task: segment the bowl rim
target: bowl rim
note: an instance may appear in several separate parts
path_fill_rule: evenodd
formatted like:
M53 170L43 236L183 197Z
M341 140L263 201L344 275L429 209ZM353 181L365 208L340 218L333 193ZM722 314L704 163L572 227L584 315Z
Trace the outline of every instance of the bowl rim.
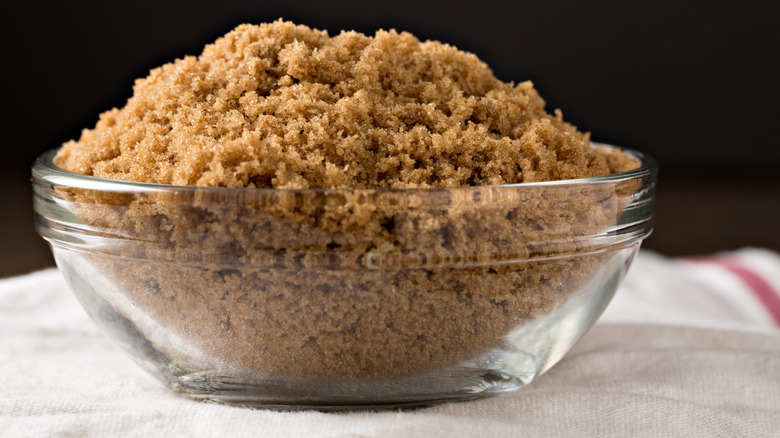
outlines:
M572 185L585 185L617 182L653 176L658 172L658 164L651 156L633 149L592 141L590 146L622 151L639 162L640 166L629 171L593 177L537 182L527 182L510 184L444 187L384 188L315 188L293 189L284 188L212 187L141 182L104 178L76 173L57 166L54 160L59 149L51 149L38 157L32 167L32 178L59 185L96 190L103 190L115 192L184 191L194 190L201 191L218 191L224 193L231 191L249 191L256 194L267 193L288 193L292 194L317 193L415 193L425 192L494 189L556 187Z

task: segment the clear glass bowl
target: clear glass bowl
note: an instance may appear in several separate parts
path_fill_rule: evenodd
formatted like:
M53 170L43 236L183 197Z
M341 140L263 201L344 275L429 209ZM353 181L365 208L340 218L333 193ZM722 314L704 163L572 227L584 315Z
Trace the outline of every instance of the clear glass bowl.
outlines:
M555 364L591 326L611 298L641 242L651 231L656 165L652 159L635 151L625 150L642 163L638 169L609 176L557 182L478 187L388 190L296 190L204 188L137 183L90 177L63 170L54 164L54 150L40 157L32 167L37 231L50 243L59 269L90 316L103 331L142 367L179 392L193 398L233 404L281 408L354 409L427 404L488 396L518 390Z

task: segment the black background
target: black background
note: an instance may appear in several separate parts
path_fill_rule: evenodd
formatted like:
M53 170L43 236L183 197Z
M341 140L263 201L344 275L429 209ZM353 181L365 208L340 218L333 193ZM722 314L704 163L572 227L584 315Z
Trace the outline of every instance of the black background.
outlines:
M122 106L131 93L133 79L145 76L150 69L187 54L198 55L204 46L242 22L257 23L283 18L338 34L341 29L353 29L372 35L379 27L410 31L421 39L437 39L474 53L489 64L500 79L507 81L532 80L548 104L548 110L563 109L565 119L592 133L593 140L636 148L655 157L661 165L656 232L645 245L668 255L703 253L752 245L780 249L780 140L780 53L777 2L654 1L649 3L592 1L586 2L424 2L399 1L379 3L334 1L263 2L238 0L215 2L20 2L2 12L2 96L0 142L2 179L1 276L52 264L40 239L33 233L28 169L37 155L79 135L81 129L93 127L100 112Z

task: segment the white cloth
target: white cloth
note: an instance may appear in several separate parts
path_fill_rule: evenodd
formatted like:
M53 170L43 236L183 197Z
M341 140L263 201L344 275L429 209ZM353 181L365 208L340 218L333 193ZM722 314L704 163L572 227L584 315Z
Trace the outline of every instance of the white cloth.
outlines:
M647 251L641 251L616 295L600 319L598 323L638 323L724 329L742 331L774 331L780 329L780 255L771 251L753 248L701 258L677 259L666 258ZM764 284L752 284L757 281Z
M0 437L55 437L233 437L256 436L291 437L367 437L536 436L540 437L599 436L653 437L727 436L780 437L780 335L768 291L780 291L780 256L761 250L745 250L713 259L688 261L665 258L641 251L630 274L600 321L560 363L527 387L507 396L407 411L339 413L263 411L201 403L179 397L137 368L93 326L55 269L0 281ZM732 264L749 268L759 282L746 280Z

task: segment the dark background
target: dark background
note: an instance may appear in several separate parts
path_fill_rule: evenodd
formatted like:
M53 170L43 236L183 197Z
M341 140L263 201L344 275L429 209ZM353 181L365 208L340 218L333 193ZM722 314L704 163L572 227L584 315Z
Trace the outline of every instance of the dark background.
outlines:
M438 39L479 55L505 81L533 80L551 110L561 107L565 118L593 135L593 140L631 147L651 154L662 166L657 198L656 230L644 246L667 255L695 255L754 245L780 250L780 143L780 53L777 2L657 1L642 6L633 2L522 2L455 1L445 2L395 1L378 4L335 1L262 2L258 0L209 2L27 2L3 7L1 22L2 104L0 108L0 209L0 276L16 274L53 264L43 241L34 233L28 169L36 156L80 135L80 129L93 127L100 112L125 105L135 78L146 76L150 69L187 54L198 55L204 46L242 22L260 23L281 17L337 34L342 29L354 29L371 35L379 28L407 29L421 39Z

